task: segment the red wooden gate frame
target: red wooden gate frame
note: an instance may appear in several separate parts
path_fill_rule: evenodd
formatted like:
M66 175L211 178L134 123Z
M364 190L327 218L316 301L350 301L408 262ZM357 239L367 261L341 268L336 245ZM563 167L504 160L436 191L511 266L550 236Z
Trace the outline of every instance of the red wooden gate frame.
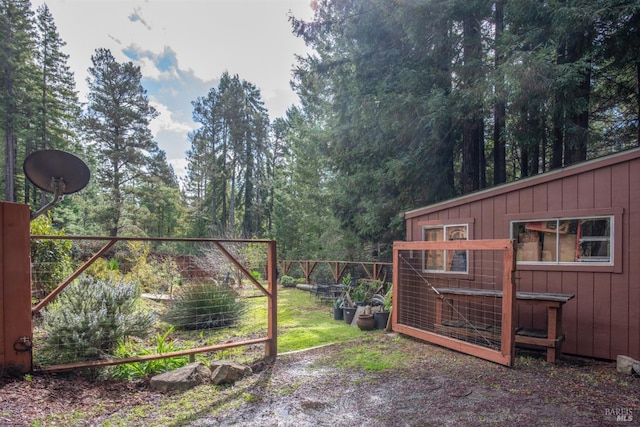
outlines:
M55 298L55 296L67 286L105 252L119 241L163 241L186 242L208 242L216 246L268 299L267 337L177 351L173 352L128 358L92 361L44 367L37 369L42 372L55 372L85 368L91 368L180 356L216 351L234 347L265 343L265 357L275 357L277 353L277 259L276 242L271 240L180 238L154 238L83 236L58 236L32 235L31 239L84 240L108 241L101 249L82 265L46 297L30 310L34 314L38 312ZM239 242L267 244L267 274L268 288L263 287L235 258L221 245L226 242L233 243ZM30 297L27 307L31 307Z
M515 257L515 242L506 239L487 240L428 242L421 241L409 242L394 242L393 251L393 272L392 327L393 331L401 333L458 351L508 366L513 366L515 351L515 332L516 298L514 273L516 268ZM406 325L398 323L398 295L402 290L402 283L400 277L399 252L404 250L424 251L429 250L481 250L502 251L503 255L501 345L499 351L491 349Z

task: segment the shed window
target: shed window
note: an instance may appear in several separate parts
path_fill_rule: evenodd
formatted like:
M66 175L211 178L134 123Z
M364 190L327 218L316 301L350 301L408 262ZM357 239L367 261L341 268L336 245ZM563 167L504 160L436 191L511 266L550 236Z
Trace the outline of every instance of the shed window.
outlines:
M434 272L454 272L458 273L462 272L466 273L468 270L467 262L468 256L468 251L452 250L430 250L425 252L423 270ZM468 240L468 225L463 225L424 226L423 230L423 241L441 241L464 240Z
M512 238L517 240L517 261L523 263L574 264L581 263L588 263L600 265L611 265L613 261L612 243L613 219L611 215L601 217L565 218L525 221L513 221L511 226Z

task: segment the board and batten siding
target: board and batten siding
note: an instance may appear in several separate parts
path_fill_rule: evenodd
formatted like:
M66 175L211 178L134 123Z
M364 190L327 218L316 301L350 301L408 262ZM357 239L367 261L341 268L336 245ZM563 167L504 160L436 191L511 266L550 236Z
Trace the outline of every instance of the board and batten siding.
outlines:
M565 353L613 360L619 355L626 355L640 360L640 149L633 149L521 180L404 213L408 240L422 240L422 227L426 221L438 221L446 224L469 223L469 239L501 239L510 237L510 220L517 219L551 217L578 216L582 213L615 214L613 238L614 267L605 268L589 266L537 265L518 265L516 275L517 291L565 293L575 294L575 298L563 307L563 324L566 340L561 348ZM520 307L517 322L522 327L544 327L546 320L545 314L540 308Z

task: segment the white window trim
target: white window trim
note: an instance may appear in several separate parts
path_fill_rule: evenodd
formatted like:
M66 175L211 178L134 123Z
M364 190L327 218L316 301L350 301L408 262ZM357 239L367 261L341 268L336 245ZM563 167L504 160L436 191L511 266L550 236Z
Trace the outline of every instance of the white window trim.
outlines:
M509 228L510 238L517 240L517 236L513 236L515 223L532 222L539 222L554 221L558 224L562 221L598 219L609 219L609 261L590 261L586 260L580 261L561 261L558 256L560 251L559 240L556 238L555 248L557 261L527 261L519 260L516 264L523 265L540 265L579 266L611 266L615 265L615 215L594 215L539 218L528 219L524 218L511 220L509 223Z
M469 255L468 251L465 251L465 270L460 271L450 270L446 270L447 260L447 251L443 250L443 269L439 270L425 268L427 264L426 259L426 251L423 251L422 256L422 272L445 274L454 274L458 275L462 274L467 275L469 274ZM450 241L443 238L447 236L446 230L449 228L460 227L464 227L465 230L466 240L469 240L470 226L468 223L455 223L439 224L433 223L435 224L422 225L421 229L422 231L422 241L426 241L425 239L427 230L436 229L442 229L443 241Z

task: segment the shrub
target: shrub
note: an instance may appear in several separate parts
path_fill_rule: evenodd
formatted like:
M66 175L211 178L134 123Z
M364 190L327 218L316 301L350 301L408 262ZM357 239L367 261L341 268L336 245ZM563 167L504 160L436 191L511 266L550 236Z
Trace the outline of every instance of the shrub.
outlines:
M49 293L72 272L71 258L72 246L70 240L37 240L31 239L31 259L33 264L32 273L32 280L34 295L40 299ZM31 222L30 227L31 234L38 235L51 235L60 236L65 235L65 231L57 231L53 228L50 214L40 216Z
M107 357L111 356L119 341L131 336L145 338L155 319L154 313L140 311L137 305L138 292L134 284L85 277L70 284L42 313L42 326L45 336L41 346L36 353L49 363L63 363Z
M132 241L128 243L128 248L130 252L130 261L131 267L125 278L133 282L137 283L140 289L145 292L162 293L172 293L173 289L181 280L181 276L176 262L170 257L153 258L150 254L150 243Z
M156 374L176 369L189 364L189 356L176 356L172 357L151 360L143 362L130 363L114 366L111 370L113 376L123 379L144 378ZM170 327L164 334L157 334L155 341L155 348L148 349L139 344L135 344L129 340L125 340L119 341L118 346L115 352L115 356L119 358L127 358L131 357L175 352L184 349L174 344L168 337L172 333L174 328ZM198 355L200 359L203 359L201 355Z
M182 286L175 294L175 298L168 307L162 319L180 329L195 330L227 327L236 323L244 311L244 303L228 285L223 284L219 285L201 282L197 282Z
M280 282L282 286L286 288L295 287L296 285L296 281L293 277L285 275L284 275L280 278Z
M119 263L116 259L110 258L111 259L98 258L85 270L85 274L91 276L94 280L107 281L119 281L123 280L123 276L119 270Z
M84 271L95 278L106 280L124 280L137 284L140 290L144 292L161 293L171 293L173 288L180 282L181 276L176 262L170 257L154 257L150 255L150 244L143 242L131 241L127 243L127 248L116 258L105 259L101 258L97 259Z

